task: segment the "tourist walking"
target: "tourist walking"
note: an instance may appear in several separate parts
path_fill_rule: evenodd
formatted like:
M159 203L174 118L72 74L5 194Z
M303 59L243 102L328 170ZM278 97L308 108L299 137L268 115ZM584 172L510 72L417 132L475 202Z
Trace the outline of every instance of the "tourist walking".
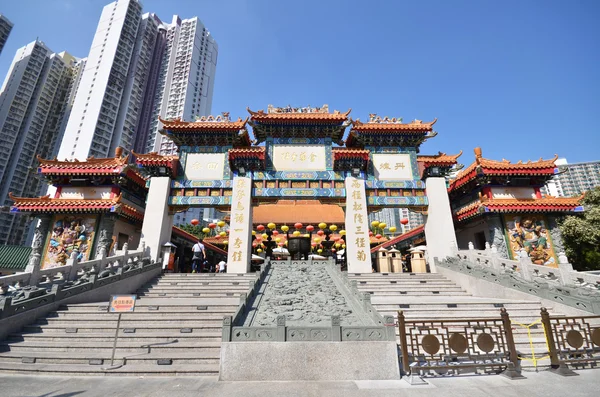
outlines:
M205 247L202 243L202 239L199 239L197 243L192 247L193 254L192 259L192 273L195 273L200 271L200 263L201 265L206 257L205 248Z

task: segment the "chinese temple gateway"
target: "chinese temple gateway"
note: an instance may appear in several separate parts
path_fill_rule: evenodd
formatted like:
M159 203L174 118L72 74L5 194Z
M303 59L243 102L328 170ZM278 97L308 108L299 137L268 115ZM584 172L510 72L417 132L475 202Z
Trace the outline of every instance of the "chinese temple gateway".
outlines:
M457 162L453 156L417 156L421 143L437 134L432 128L436 121L403 123L401 119L371 115L367 123L349 119L350 112L329 111L327 104L320 108L278 108L269 106L267 111L250 111L249 119L232 121L227 113L216 117L202 117L198 121L162 120L164 133L179 146L180 157L166 157L155 154L136 154L138 164L144 167L151 176L146 210L155 215L144 220L142 236L154 254L167 240L173 211L196 207L212 207L230 213L228 263L228 272L243 273L249 270L252 238L253 216L265 217L264 211L251 209L272 207L305 208L299 201L310 200L313 207L321 206L342 207L345 211L329 211L329 223L345 229L341 234L347 243L346 254L349 272L371 272L371 265L368 213L388 207L405 207L428 214L425 231L431 241L439 241L438 248L429 250L429 255L444 257L456 243L444 175ZM269 222L293 222L294 213L270 211L274 217ZM300 210L295 221L309 223L318 219L302 219ZM310 210L302 213L318 213Z
M270 225L269 240L282 246L295 238L315 238L330 256L334 247L343 247L349 272L368 273L372 270L371 255L380 248L408 241L426 241L430 270L435 272L433 257L445 258L458 246L465 249L471 241L479 248L491 241L505 257L513 258L526 252L535 263L553 266L561 246L556 220L562 213L580 211L579 198L561 198L543 197L539 188L555 173L554 159L514 164L482 158L480 149L476 149L476 161L461 172L448 184L446 178L461 154L421 155L418 148L424 141L437 135L433 128L436 121L403 123L401 119L370 115L368 122L350 119L350 112L330 111L328 107L279 108L269 105L267 111L249 111L249 118L232 121L228 113L200 118L196 121L162 120L164 134L179 147L179 156L133 153L137 166L119 150L114 158L79 161L40 160L39 172L57 189L54 197L28 198L11 197L14 201L13 211L34 214L42 219L34 244L34 250L43 251L42 267L61 266L75 249L82 260L120 247L127 241L132 248L143 238L154 259L160 258L163 245L170 241L191 243L194 237L173 226L173 214L194 207L215 208L229 214L228 236L207 238L211 251L228 256L228 273L244 273L250 271L250 260L262 232L258 225ZM371 232L367 214L389 207L407 208L425 215L425 224L411 232L388 239ZM313 237L314 225L325 230Z

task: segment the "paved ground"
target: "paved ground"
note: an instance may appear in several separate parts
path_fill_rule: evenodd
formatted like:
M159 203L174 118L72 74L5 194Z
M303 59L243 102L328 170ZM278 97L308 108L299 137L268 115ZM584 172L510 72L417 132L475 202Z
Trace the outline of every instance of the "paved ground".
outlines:
M580 376L572 377L562 377L548 372L534 373L526 373L527 379L512 381L500 376L465 376L454 378L429 379L429 385L421 386L411 386L403 381L287 382L218 382L216 378L120 377L55 377L8 375L0 375L0 397L62 397L87 396L110 397L115 396L174 397L185 396L204 397L218 396L253 397L271 397L330 396L334 397L391 396L442 397L465 396L472 397L485 396L506 397L596 396L600 394L600 370L579 371Z

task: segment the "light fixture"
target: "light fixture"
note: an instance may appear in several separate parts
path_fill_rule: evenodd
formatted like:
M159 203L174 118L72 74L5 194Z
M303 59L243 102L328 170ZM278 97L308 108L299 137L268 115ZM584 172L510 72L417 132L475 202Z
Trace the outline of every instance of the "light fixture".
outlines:
M167 172L166 167L159 167L158 170L160 175L165 175Z
M360 169L358 168L352 168L352 176L357 177L360 175Z
M437 167L431 167L430 170L430 175L436 177L436 176L440 176L440 168L436 166Z
M238 170L239 175L244 176L246 173L246 171L244 167L239 167Z

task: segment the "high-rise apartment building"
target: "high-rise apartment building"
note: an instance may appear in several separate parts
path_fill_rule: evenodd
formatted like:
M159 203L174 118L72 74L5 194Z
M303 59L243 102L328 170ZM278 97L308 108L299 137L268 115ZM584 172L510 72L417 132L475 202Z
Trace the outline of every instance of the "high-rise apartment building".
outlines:
M557 159L555 163L558 169L556 175L550 180L546 184L542 192L549 195L559 197L568 197L577 196L600 185L600 161L585 162L569 164L566 159Z
M171 24L165 25L166 33L166 41L153 106L153 113L147 135L146 151L156 151L162 154L174 154L178 150L171 141L158 133L161 127L158 118L169 119L179 118L183 120L193 120L195 117L209 115L211 112L214 83L218 53L218 47L216 42L202 23L197 17L181 20L178 16L174 16Z
M171 24L165 24L154 14L149 13L142 15L142 8L138 0L118 0L104 7L84 69L58 157L66 159L109 156L119 145L127 151L160 151L164 153L177 152L172 142L160 138L158 117L191 120L195 117L210 114L218 45L197 17L183 20L175 15Z
M13 23L4 16L5 15L0 14L0 53L1 53L4 46L12 29L13 25Z
M9 197L9 192L19 196L38 196L43 182L36 178L36 154L48 157L54 152L64 115L65 106L74 72L74 66L77 60L67 53L55 54L38 40L18 50L0 91L0 197L2 208L0 212L0 244L23 244L27 234L28 221L27 217L12 215L8 211L12 202Z
M90 156L99 157L108 157L116 147L121 145L130 150L134 139L130 121L123 113L125 108L135 109L142 99L132 94L128 99L124 95L128 86L130 75L130 66L134 51L141 18L141 4L136 0L119 0L104 7L100 19L82 75L58 155L59 159L84 159ZM121 123L123 130L115 133L117 122ZM122 144L128 142L129 146Z

